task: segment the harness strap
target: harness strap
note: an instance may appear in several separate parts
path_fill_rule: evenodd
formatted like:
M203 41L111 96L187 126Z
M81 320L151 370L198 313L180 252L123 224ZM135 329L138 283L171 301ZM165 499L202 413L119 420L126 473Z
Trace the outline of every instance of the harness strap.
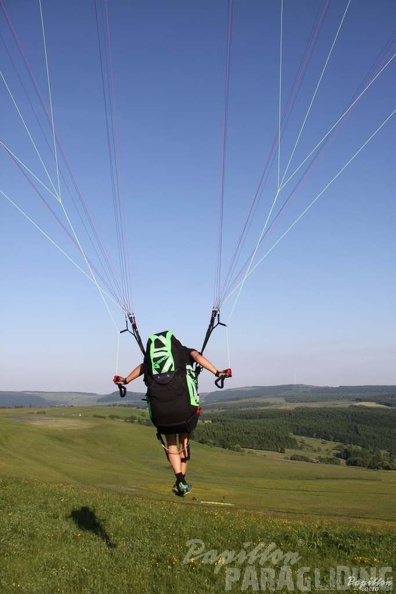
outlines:
M185 457L181 458L181 462L183 463L187 463L190 459L190 448L189 439L187 445L187 450L186 454L187 454Z
M160 441L162 448L163 448L168 461L169 461L169 451L166 445L161 433L157 430L156 436L159 441ZM183 458L181 458L181 462L188 462L190 459L190 445L189 441L190 439L190 435L188 432L187 437L187 455Z
M133 314L128 314L128 318L131 324L132 328L132 333L135 338L142 353L144 357L145 355L145 349L142 341L137 327L135 315Z
M201 353L202 355L205 348L214 329L219 325L226 326L226 324L220 321L220 312L218 308L213 308L212 311L210 321L206 333L203 344L201 348ZM195 371L197 378L203 369L201 365L195 363Z
M158 440L160 441L163 448L166 456L169 462L169 456L168 449L166 446L162 436L160 432L158 431L156 435Z
M222 323L220 320L220 313L219 309L213 307L210 320L201 350L201 354L202 354L205 348L214 329L219 325L226 326L226 324ZM216 321L217 318L217 323Z
M125 319L126 325L125 329L119 332L121 333L128 332L133 335L136 340L139 347L144 357L145 355L145 351L144 346L142 341L137 327L135 315L132 313L126 313ZM130 323L132 330L130 330L128 324L128 319Z

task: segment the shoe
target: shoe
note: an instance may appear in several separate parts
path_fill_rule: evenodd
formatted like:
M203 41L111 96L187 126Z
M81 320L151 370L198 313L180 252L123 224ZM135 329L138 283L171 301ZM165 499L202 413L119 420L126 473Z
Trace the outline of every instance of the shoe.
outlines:
M178 481L176 480L172 487L172 488L174 491L177 490ZM184 484L189 484L185 482L187 481L184 480Z
M175 493L176 491L179 496L184 496L192 490L192 485L186 482L180 481L175 483L175 489L174 487Z

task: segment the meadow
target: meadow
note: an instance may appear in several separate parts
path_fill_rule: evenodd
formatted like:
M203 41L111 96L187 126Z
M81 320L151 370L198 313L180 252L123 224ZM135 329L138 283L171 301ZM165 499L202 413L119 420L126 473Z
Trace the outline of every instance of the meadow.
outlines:
M0 409L0 462L1 498L0 543L3 566L0 576L0 592L51 593L182 593L259 591L351 591L371 576L383 591L393 591L396 520L394 497L396 490L396 473L353 467L294 462L274 452L234 452L193 442L189 477L194 489L188 497L180 498L172 493L173 477L153 428L123 420L131 414L131 409L69 407L45 409ZM136 416L145 414L141 411L133 411Z

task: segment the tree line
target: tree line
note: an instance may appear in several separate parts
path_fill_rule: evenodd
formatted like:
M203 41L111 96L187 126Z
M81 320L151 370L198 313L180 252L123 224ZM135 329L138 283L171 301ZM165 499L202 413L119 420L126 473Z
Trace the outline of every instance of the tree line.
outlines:
M220 413L207 413L202 416L202 421L194 432L194 439L202 443L231 449L250 448L284 452L286 448L296 449L300 446L294 436L303 436L338 442L348 447L337 454L349 464L371 467L393 469L396 459L396 409L370 409L352 406L345 408L298 408L291 410L274 409L260 410L233 410Z

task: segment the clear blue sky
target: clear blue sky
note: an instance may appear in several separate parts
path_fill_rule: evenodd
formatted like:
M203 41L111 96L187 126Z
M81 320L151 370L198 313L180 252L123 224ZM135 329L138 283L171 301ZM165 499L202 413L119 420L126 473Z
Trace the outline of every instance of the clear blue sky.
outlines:
M119 253L128 255L134 311L143 340L152 332L171 328L185 344L200 349L214 303L222 172L224 176L221 275L224 280L269 155L274 156L240 256L233 271L236 275L255 248L261 233L275 220L259 247L242 290L231 293L221 306L221 320L228 323L228 338L223 328L216 329L205 353L219 369L231 365L234 374L227 387L297 383L321 385L396 384L396 118L392 116L325 192L321 193L396 108L396 3L392 0L331 0L284 0L281 34L281 2L277 0L234 0L232 4L232 34L227 45L229 4L224 0L108 1L111 45L104 44L107 23L103 0L58 2L41 0L55 129L103 245L120 277ZM127 374L141 359L133 337L116 332L126 326L121 308L99 293L99 289L18 210L17 206L90 276L85 259L71 241L66 212L87 257L104 272L85 229L86 213L80 204L57 144L61 199L51 196L32 175L57 188L58 169L53 154L53 132L40 103L20 48L48 108L49 96L39 1L2 0L0 7L0 238L1 318L0 389L111 392L113 373ZM116 92L115 110L109 104L107 126L116 112L118 127L116 143L119 194L114 195L107 137L101 64L107 101L111 87ZM126 238L117 235L113 204L122 197ZM330 130L327 139L283 188L285 182ZM212 379L206 371L201 377L201 390L212 389ZM37 188L69 233L60 226L32 185ZM303 174L307 173L280 215L275 217ZM227 46L230 50L228 94L225 102ZM223 169L224 106L228 108ZM355 99L359 98L337 127L331 130ZM270 153L280 126L281 143ZM291 229L295 220L320 195L316 202ZM140 379L130 389L143 390ZM110 53L113 71L107 67Z

